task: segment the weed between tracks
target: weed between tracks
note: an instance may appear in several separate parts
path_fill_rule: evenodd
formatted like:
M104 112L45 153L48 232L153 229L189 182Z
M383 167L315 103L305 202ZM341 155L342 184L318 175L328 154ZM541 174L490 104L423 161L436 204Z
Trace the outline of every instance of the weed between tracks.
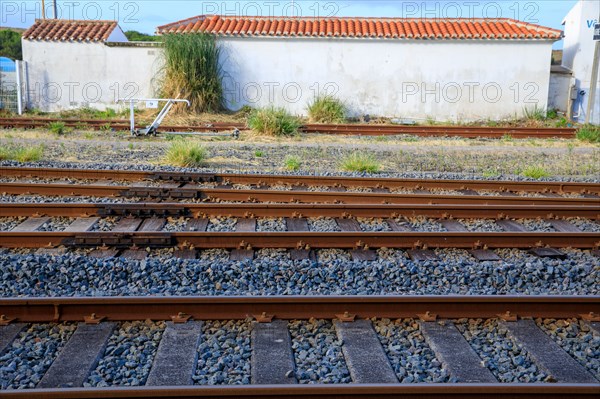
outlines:
M181 139L177 139L171 142L170 146L167 150L165 157L165 162L171 165L183 167L198 167L204 164L208 156L208 152L206 148L200 144L191 142Z
M346 171L355 172L378 173L381 169L381 164L377 160L374 154L363 152L356 151L351 153L344 156L340 162L340 166L342 170Z
M26 147L20 145L12 146L8 146L4 145L0 146L0 160L14 160L20 162L33 162L38 161L41 159L44 152L44 145L41 144L36 146Z

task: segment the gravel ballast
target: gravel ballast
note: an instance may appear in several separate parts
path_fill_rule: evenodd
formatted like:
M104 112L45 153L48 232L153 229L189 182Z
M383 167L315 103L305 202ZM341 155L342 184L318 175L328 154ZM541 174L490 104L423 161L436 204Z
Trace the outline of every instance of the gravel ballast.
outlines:
M565 260L534 257L525 251L505 249L494 251L504 260L479 262L461 250L435 250L440 259L435 261L415 262L407 258L405 251L378 249L379 258L374 261L353 261L348 251L333 249L317 250L318 265L309 260L292 261L286 251L257 251L255 260L240 262L227 260L227 252L223 250L200 251L199 259L186 260L156 256L154 250L144 261L121 258L103 259L89 258L77 252L54 256L5 250L0 253L0 296L33 296L200 295L306 295L311 294L334 295L445 295L449 294L492 295L517 294L540 295L597 295L600 287L600 259L585 251L563 249L567 256Z
M250 384L251 378L251 340L250 336L251 326L251 321L247 320L235 321L204 321L202 338L198 350L198 361L195 373L192 378L195 385L229 385Z
M536 324L544 331L568 353L600 381L600 335L591 330L588 325L584 321L576 319L536 319Z
M23 330L0 357L0 389L16 389L33 388L37 385L60 351L77 328L77 324L34 324Z
M341 347L342 343L336 335L335 329L331 321L325 320L309 319L311 320L299 320L291 321L288 326L292 340L292 348L294 355L296 367L296 376L300 384L309 384L348 383L352 381L345 362Z
M543 371L539 369L528 353L517 344L510 336L505 328L501 327L496 319L460 319L455 324L473 349L483 361L483 365L487 367L501 383L528 383L548 381L550 377Z
M113 386L135 386L144 385L149 373L164 330L167 325L163 322L147 321L124 322L115 331L109 339L106 349L96 368L92 372L84 386L100 387Z
M429 346L421 332L417 321L413 319L399 319L395 320L385 319L373 320L373 326L396 374L400 383L441 383L450 381L448 373L442 366Z

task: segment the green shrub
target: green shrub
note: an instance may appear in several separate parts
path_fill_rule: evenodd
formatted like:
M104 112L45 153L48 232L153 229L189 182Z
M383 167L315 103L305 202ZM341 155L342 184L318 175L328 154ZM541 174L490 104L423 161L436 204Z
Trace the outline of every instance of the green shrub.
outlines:
M355 151L343 157L340 162L340 166L343 170L347 171L362 172L375 173L380 172L381 166L373 154L357 151Z
M254 152L254 156L257 157L263 157L264 153L262 150L257 150Z
M546 118L549 119L556 119L558 116L558 111L555 109L550 109L546 114Z
M539 166L527 166L521 173L522 176L527 177L534 179L538 179L546 177L549 177L550 175L545 169Z
M220 49L214 36L206 33L189 33L187 34L168 34L164 36L164 45L165 65L164 76L162 84L162 93L164 97L186 99L190 101L190 107L186 110L196 113L221 111L223 103L222 80L222 71L219 63Z
M40 160L43 154L44 149L43 145L32 147L19 147L15 148L12 154L12 159L21 162L31 162Z
M195 167L202 166L208 156L208 152L205 147L198 143L191 143L182 139L178 139L172 141L166 153L165 158L167 163L175 166L186 167Z
M287 170L292 171L296 171L300 169L301 163L300 158L296 156L287 156L285 159L284 163Z
M327 95L317 97L308 107L308 114L311 122L320 123L344 123L347 108L342 101L332 96Z
M66 126L64 122L50 122L48 125L50 131L56 135L60 135L64 134L66 130Z
M278 136L288 136L297 134L298 130L301 125L301 121L296 117L290 114L283 108L268 107L266 108L254 110L250 115L248 119L248 126L255 131L262 134Z
M579 140L588 142L593 143L600 143L600 127L595 126L591 125L582 126L578 131L576 136Z

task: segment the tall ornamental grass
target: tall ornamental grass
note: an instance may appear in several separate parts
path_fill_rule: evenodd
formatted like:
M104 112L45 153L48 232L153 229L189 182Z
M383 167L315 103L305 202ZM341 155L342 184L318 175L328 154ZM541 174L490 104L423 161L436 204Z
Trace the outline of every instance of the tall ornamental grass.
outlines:
M162 87L163 97L172 98L187 99L191 103L188 111L197 113L204 112L217 112L222 109L223 102L222 83L222 73L219 63L220 49L217 44L214 36L203 33L191 33L187 34L167 34L164 38L165 69Z

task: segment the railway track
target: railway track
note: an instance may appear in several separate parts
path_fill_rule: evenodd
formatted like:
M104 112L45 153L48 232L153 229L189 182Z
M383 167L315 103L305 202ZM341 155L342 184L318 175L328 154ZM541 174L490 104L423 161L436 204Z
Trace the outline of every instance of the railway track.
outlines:
M310 254L313 249L331 248L350 249L358 259L373 259L376 248L410 249L413 259L433 259L432 248L462 248L471 250L479 260L498 259L489 249L514 248L533 250L540 256L561 256L558 248L575 248L597 250L600 244L596 233L583 231L565 219L572 218L600 219L598 196L600 185L591 183L565 183L529 184L521 182L433 181L406 179L376 179L225 174L192 174L60 169L4 168L4 177L65 178L87 179L83 182L58 183L6 182L0 183L2 193L15 195L32 194L59 196L110 196L132 198L124 203L53 203L43 205L12 202L4 203L0 209L3 217L31 217L10 231L0 232L1 245L8 248L92 247L124 249L177 247L195 249L223 248L241 252L233 258L250 259L254 249L275 248L293 250L297 258L315 258ZM395 188L416 188L452 188L464 194L454 195L418 194L396 194L389 191ZM478 219L493 219L500 228L488 232L471 231L457 219ZM419 231L406 220L415 217L433 218L444 228L439 231ZM76 217L62 231L37 231L50 217ZM212 231L208 229L209 219L215 217L236 218L234 231ZM542 197L521 197L514 195L481 195L472 188L495 189L506 194L508 190L547 193ZM283 227L274 231L257 230L260 218L285 218ZM377 192L310 191L309 184L318 182L331 189L359 187L372 189ZM309 218L334 218L332 231L311 231ZM538 218L551 226L551 231L530 231L517 220ZM100 216L122 218L111 231L92 231ZM186 226L178 231L162 231L169 217L187 217ZM379 218L380 231L364 231L357 218ZM292 184L295 190L269 190L268 185ZM119 185L109 178L137 182L132 185ZM558 193L581 193L579 198L561 197ZM201 183L220 184L220 188L202 188ZM234 183L250 185L251 189L234 189ZM196 257L193 251L184 256ZM152 202L139 202L144 197Z
M513 127L481 127L459 126L408 126L373 124L306 124L300 128L301 133L347 135L366 135L370 136L393 135L400 135L405 134L419 136L444 136L470 138L499 138L508 135L514 138L575 138L576 128L535 128ZM35 118L0 118L0 127L29 129L36 128L47 128L50 123L57 122L63 122L67 127L80 128L130 130L129 120L119 120L83 119L79 120L69 119ZM235 129L244 130L248 128L244 124L238 123L206 123L208 124L174 126L170 125L161 125L160 130L164 132L189 131L212 132L228 131Z
M569 217L599 219L599 205L570 207L425 205L421 206L367 205L223 204L196 204L188 205L177 203L147 204L48 204L41 208L36 204L9 203L2 205L0 216L26 217L10 230L0 232L0 246L8 248L51 248L63 246L71 248L99 248L97 253L102 256L117 256L116 250L124 249L128 257L142 258L148 255L144 248L180 248L174 256L195 259L198 249L220 248L231 250L231 258L240 260L252 259L256 249L273 248L290 250L293 260L316 259L313 250L331 248L351 250L352 257L359 260L375 260L377 248L395 248L408 250L408 256L417 261L438 259L431 249L454 248L468 249L477 260L500 260L492 249L509 248L527 249L539 257L561 257L566 256L557 248L575 248L591 250L599 256L600 241L597 233L583 231L569 221ZM472 231L465 225L469 220L464 218L492 218L499 231L488 232ZM517 218L537 216L554 231L529 231ZM444 228L440 231L418 231L409 220L416 216L433 218L427 223L437 223ZM220 217L235 218L233 231L211 231L208 227L212 220ZM320 219L325 215L332 220L334 231L311 231L311 215ZM275 231L258 230L262 217L278 218L284 229ZM70 218L61 230L41 229L57 216ZM95 227L105 217L116 219L109 231L95 231ZM165 227L169 218L185 219L177 232ZM375 221L380 231L365 231L360 220Z
M0 365L25 358L44 360L37 368L34 389L2 390L0 396L8 398L106 398L131 397L174 398L209 397L276 398L291 397L337 398L346 397L425 397L456 396L473 398L558 397L591 397L600 393L598 373L589 362L592 355L578 356L547 326L573 324L591 334L599 333L600 297L544 296L404 296L330 297L186 297L40 298L0 298L0 353L15 354L0 358ZM123 325L148 319L162 323L154 350L141 359L139 353L128 351L127 360L149 364L138 376L138 387L123 387L117 382L108 387L82 387L109 364L121 364L114 343L136 341L137 335L121 337ZM230 368L235 353L247 365L241 385L192 385L205 373L207 349L211 360ZM41 358L31 353L27 341L40 340L37 335L54 325L40 323L62 323L74 331L56 350ZM325 365L336 360L336 368L345 370L344 383L324 384L307 384L311 368ZM532 383L524 383L521 377L508 377L496 368L497 361L505 352L520 360L510 368L534 370ZM206 327L220 319L219 330L227 335L232 321L240 326L233 335L245 334L250 343L241 347L219 346L216 331ZM511 347L494 355L486 352L473 339L471 325L485 325L493 338L490 344ZM409 383L405 370L413 365L425 358L430 369L419 384ZM325 335L334 340L324 347L315 346L311 360L307 360L301 344ZM572 339L584 347L592 344L582 331ZM412 345L417 345L419 355L404 357ZM15 373L8 372L5 384L12 384ZM437 372L443 372L437 383L432 382ZM301 327L317 325L315 331ZM394 341L394 336L411 338Z
M1 169L3 177L9 181L0 182L0 191L15 195L28 194L139 197L143 198L249 202L328 203L363 204L379 203L398 204L431 204L440 203L505 205L509 204L534 205L582 205L596 203L600 198L600 184L571 182L529 182L462 180L437 180L300 176L191 173L153 172L40 168L18 168L6 167ZM69 181L51 181L47 179L69 179ZM436 190L444 190L443 194L435 194ZM82 183L71 179L85 179ZM42 179L42 181L30 180L26 178Z

